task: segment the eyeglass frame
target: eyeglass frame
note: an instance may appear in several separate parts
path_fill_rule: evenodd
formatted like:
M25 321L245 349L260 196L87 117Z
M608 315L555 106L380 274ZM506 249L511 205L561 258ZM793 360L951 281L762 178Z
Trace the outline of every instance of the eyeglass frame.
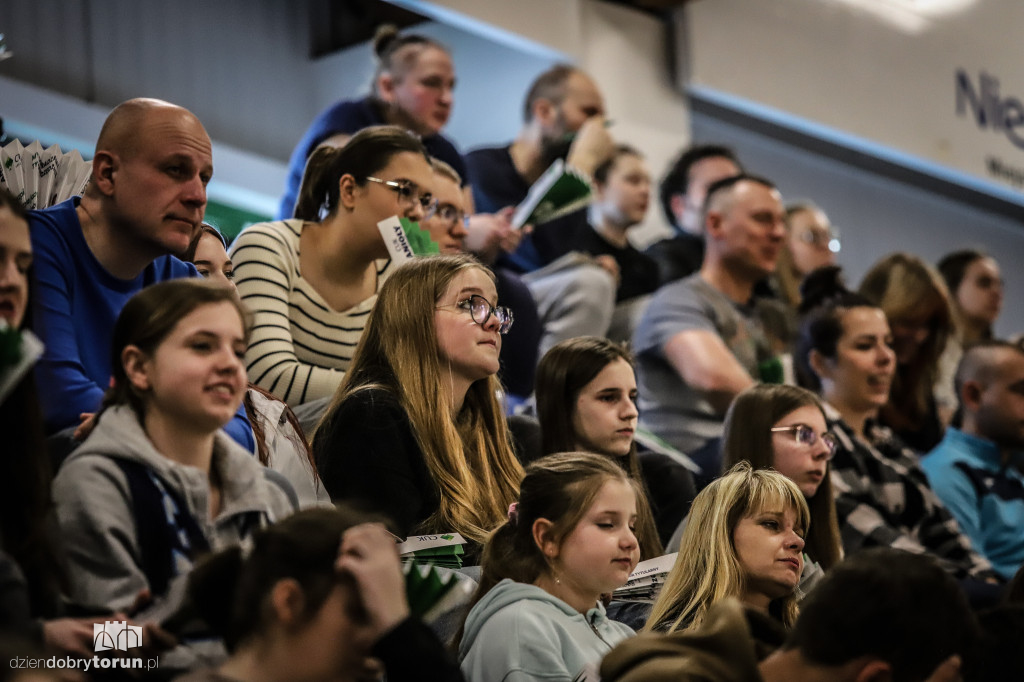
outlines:
M836 436L832 431L827 431L819 436L810 425L800 423L788 426L774 427L770 429L770 433L781 433L785 432L792 433L796 442L811 447L820 439L825 445L828 450L825 460L831 460L834 456L839 443ZM801 433L811 434L808 441L806 436L801 440Z
M514 321L514 315L512 310L506 306L493 306L484 296L477 294L473 294L466 298L453 304L447 304L436 306L436 309L440 309L453 307L468 311L473 322L484 328L485 328L492 315L498 320L499 324L498 333L504 336L510 330ZM473 303L474 299L480 299L487 307L487 313L482 321L478 320L476 315L473 311ZM463 305L469 303L469 306Z
M423 220L431 219L436 216L446 221L448 227L450 228L461 222L464 227L468 227L469 221L469 215L450 204L441 205L439 201L435 199L432 204L427 210ZM440 212L443 210L455 212L455 216L446 219Z
M841 240L838 229L832 225L827 231L810 228L806 229L798 235L800 241L816 248L826 248L834 253L838 253L841 249Z
M428 211L436 201L430 192L421 192L419 186L409 181L404 181L386 180L372 176L366 176L366 180L384 185L396 193L399 200L411 205L417 204L417 198L413 198L412 193L414 187L417 192L418 196L418 202L424 211Z

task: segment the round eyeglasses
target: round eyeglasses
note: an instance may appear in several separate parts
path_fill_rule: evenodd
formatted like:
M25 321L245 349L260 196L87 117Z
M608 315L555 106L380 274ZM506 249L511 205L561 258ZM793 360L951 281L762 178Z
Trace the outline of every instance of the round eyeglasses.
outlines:
M785 432L792 433L797 442L809 446L813 446L817 443L819 436L811 427L805 424L797 424L795 425L771 428L770 431L774 433L779 432ZM836 436L830 432L826 432L820 436L821 442L827 447L829 460L834 455L837 445Z
M475 294L454 304L442 305L436 308L455 307L469 312L474 322L482 327L486 326L492 314L499 323L498 332L504 335L511 329L514 319L513 312L506 306L493 306L482 296Z
M841 246L838 229L834 227L827 230L808 229L799 234L799 239L802 241L817 248L825 248L834 253L840 252Z
M425 219L437 218L445 225L453 228L456 224L461 223L467 227L469 219L467 215L450 204L439 204L436 200L426 212Z
M392 190L397 194L400 201L411 206L418 202L424 211L428 211L434 203L433 195L429 192L424 192L414 183L403 180L385 180L371 176L367 176L366 180L381 184Z

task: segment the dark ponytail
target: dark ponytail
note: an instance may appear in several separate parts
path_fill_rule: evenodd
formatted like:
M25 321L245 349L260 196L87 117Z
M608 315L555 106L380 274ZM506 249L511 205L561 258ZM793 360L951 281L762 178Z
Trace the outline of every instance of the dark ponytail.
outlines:
M309 221L319 221L338 210L340 195L339 181L343 175L351 175L359 186L364 185L367 177L373 175L389 164L395 155L407 152L422 155L429 164L430 158L420 139L412 133L398 126L373 126L357 132L341 147L322 145L314 150L307 161L293 214L294 218Z
M843 281L841 268L837 266L826 266L810 272L800 286L801 302L798 312L801 316L800 330L796 343L794 362L799 385L818 392L821 386L820 380L810 364L810 352L815 349L825 358L835 358L837 344L843 333L842 318L847 310L858 307L878 307L866 298L847 289Z

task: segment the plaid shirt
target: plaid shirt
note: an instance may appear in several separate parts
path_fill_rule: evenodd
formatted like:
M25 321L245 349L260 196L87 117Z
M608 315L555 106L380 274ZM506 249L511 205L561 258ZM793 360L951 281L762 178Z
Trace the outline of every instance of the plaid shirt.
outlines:
M865 427L866 439L858 438L833 407L827 406L830 428L838 440L835 455L830 464L836 508L845 553L849 555L862 548L874 546L886 546L934 556L941 566L958 578L983 579L997 577L988 561L973 549L969 540L961 531L956 521L931 489L913 451L909 450L889 429L869 421Z

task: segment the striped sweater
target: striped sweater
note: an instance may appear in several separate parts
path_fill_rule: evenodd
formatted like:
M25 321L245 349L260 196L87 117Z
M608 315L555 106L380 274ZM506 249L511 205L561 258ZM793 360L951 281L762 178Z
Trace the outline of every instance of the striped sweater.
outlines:
M252 332L245 358L249 380L293 406L333 395L351 361L371 310L377 298L375 294L350 309L339 312L332 309L300 272L300 236L303 220L288 220L253 225L242 232L230 249L239 296L254 314ZM390 272L390 260L379 260L377 264L377 291Z

